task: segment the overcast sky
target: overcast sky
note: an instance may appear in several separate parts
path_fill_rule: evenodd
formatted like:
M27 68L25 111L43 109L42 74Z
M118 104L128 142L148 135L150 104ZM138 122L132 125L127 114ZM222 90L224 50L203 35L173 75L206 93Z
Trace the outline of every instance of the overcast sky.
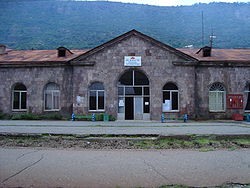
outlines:
M202 3L207 3L216 1L223 2L250 2L250 0L217 0L108 0L108 1L125 2L130 3L147 4L153 5L166 6L186 5L190 5L201 2Z

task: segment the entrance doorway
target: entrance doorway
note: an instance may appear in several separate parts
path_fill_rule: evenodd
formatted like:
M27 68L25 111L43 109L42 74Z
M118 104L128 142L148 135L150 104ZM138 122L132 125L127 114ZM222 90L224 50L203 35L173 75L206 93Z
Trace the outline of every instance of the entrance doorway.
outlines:
M128 120L133 120L134 118L134 98L132 97L126 97L125 100L125 119Z
M139 71L133 70L131 70L124 73L119 80L118 87L118 117L120 117L120 119L129 120L144 120L149 119L150 107L149 101L150 103L149 83L148 79L145 74Z

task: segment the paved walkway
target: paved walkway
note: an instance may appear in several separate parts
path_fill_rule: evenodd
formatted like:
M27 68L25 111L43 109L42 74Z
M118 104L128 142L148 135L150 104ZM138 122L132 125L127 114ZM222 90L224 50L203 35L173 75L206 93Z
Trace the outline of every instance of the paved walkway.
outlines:
M0 133L16 133L51 134L83 134L81 135L90 134L131 134L129 135L138 134L150 134L173 135L198 134L221 134L225 135L244 134L250 134L250 124L246 122L224 121L195 122L182 123L174 122L169 123L151 122L126 121L118 122L85 122L79 121L75 122L69 121L0 121Z
M0 148L0 187L66 187L113 188L118 186L125 187L155 187L168 184L181 184L191 186L214 186L226 183L241 183L243 184L250 183L250 149L245 149L230 151L219 151L201 152L193 150L158 150L153 151L149 150L145 151L141 150L140 151L132 150L101 151L85 150L81 151L67 150L61 150L29 149L25 148L13 149L8 149Z
M108 121L110 122L98 121L93 122L91 121L42 121L44 120L39 121L35 121L27 120L29 121L19 120L0 120L0 126L3 125L15 125L20 126L18 125L29 126L52 126L69 127L73 127L77 126L81 127L88 126L102 125L107 126L121 126L121 127L125 126L129 127L130 126L156 126L154 127L161 126L249 126L250 128L250 122L242 121L223 120L205 121L187 121L189 122L185 123L182 121L168 121L164 123L162 123L159 121L134 121L130 120L122 121Z

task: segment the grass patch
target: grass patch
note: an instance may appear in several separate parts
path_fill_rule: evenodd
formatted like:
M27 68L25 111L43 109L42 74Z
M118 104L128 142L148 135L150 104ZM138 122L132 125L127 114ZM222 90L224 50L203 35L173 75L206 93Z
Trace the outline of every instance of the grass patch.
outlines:
M220 143L221 142L212 138L205 138L199 137L201 138L197 138L194 140L194 144L195 143L199 145L219 145Z
M151 148L158 149L189 149L193 148L198 149L202 152L212 151L218 149L228 149L232 150L240 148L250 148L250 138L232 139L226 138L228 139L218 139L213 136L193 136L192 134L192 136L180 138L164 138L155 140L145 141L138 141L134 143L135 146L140 148L147 149L153 149Z
M116 126L108 125L89 125L87 126L84 127L114 127Z
M182 185L163 185L159 187L157 188L188 188L188 186Z
M169 149L174 148L172 149L185 148L190 148L194 147L194 143L191 141L182 140L174 139L161 139L163 140L158 140L142 141L134 142L135 146L139 146L140 148L147 149Z
M250 184L236 184L238 183L234 184L235 183L231 184L222 184L224 185L209 187L212 188L250 188ZM190 186L180 185L163 185L159 187L156 188L187 188ZM204 188L206 187L202 187L200 188Z
M197 125L161 125L163 126L159 125L161 126L157 125L89 125L85 127L192 127Z
M242 138L238 139L234 139L233 141L239 144L245 144L250 145L250 139L247 139Z
M206 147L208 148L204 147L202 148L200 148L199 151L201 152L205 152L214 151L216 149L212 147Z
M228 148L230 151L233 151L239 149L241 148L238 146L232 146Z

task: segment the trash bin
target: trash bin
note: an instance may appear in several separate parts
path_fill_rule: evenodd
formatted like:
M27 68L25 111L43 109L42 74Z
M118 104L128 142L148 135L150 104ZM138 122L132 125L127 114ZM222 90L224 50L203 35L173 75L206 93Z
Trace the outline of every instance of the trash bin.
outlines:
M108 114L104 114L103 119L104 117L104 121L109 121L109 115Z
M250 122L250 114L247 114L246 119L247 122Z

